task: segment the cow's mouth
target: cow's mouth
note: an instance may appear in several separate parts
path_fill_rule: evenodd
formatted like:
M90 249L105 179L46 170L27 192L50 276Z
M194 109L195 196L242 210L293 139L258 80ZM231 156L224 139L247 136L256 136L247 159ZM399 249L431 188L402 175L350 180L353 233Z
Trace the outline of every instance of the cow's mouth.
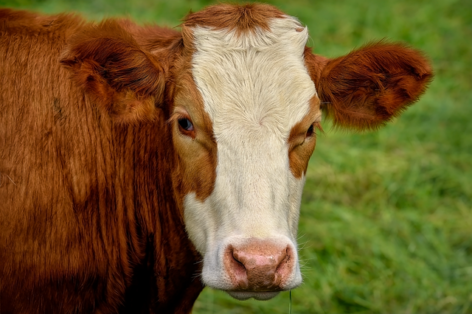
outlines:
M279 291L230 291L226 291L229 295L236 299L241 300L246 300L250 298L253 298L259 300L268 300L272 298L273 298L279 294Z

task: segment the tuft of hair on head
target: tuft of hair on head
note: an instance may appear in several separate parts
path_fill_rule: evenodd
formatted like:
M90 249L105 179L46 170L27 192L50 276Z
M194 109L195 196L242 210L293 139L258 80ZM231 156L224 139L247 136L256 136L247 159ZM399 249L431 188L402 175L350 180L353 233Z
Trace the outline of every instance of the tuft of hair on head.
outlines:
M225 29L229 31L235 31L237 36L250 32L254 33L258 27L266 31L270 31L269 22L270 20L276 18L284 18L286 15L275 7L267 4L249 4L241 5L219 4L217 5L210 6L203 10L195 13L190 13L184 20L183 24L187 27L194 27L196 26L209 27L216 30Z

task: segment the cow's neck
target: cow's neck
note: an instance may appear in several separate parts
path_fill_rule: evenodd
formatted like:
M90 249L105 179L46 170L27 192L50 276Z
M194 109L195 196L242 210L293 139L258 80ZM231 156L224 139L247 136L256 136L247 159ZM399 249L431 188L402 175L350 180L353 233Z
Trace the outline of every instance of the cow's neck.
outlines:
M126 302L123 307L124 311L129 310L133 313L138 313L140 308L144 313L150 308L159 313L189 313L195 300L203 288L199 276L201 258L188 238L183 221L181 207L173 189L171 170L175 166L170 133L167 123L162 114L156 122L127 127L115 127L116 141L115 146L116 154L122 156L133 156L134 172L134 209L136 213L136 228L130 226L129 231L135 236L136 240L128 240L128 254L130 258L128 267L132 267L132 276L129 280L129 287L126 291ZM135 143L128 147L134 151L126 151L126 143ZM157 295L158 303L150 304L155 300Z
M188 238L184 224L181 197L174 188L172 170L176 169L176 158L173 149L170 124L162 117L160 140L161 145L157 152L157 160L163 164L158 165L158 182L166 182L155 187L159 197L156 224L154 231L155 265L158 299L163 304L158 306L160 312L185 313L190 312L194 302L203 288L200 278L201 268L201 258Z

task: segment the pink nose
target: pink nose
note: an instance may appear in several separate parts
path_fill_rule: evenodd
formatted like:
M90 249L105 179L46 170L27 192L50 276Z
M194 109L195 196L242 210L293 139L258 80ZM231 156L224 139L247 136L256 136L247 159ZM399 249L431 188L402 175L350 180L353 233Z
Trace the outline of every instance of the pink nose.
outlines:
M267 240L251 239L241 246L237 246L229 245L225 251L224 262L226 270L234 286L234 291L280 291L292 272L294 265L294 260L292 250L288 245L282 246Z

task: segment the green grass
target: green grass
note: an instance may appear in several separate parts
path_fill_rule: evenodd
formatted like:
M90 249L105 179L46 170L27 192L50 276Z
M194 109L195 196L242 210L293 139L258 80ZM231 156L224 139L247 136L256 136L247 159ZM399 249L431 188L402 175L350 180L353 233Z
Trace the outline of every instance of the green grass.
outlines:
M296 16L309 27L311 37L309 43L317 53L333 57L344 54L366 42L382 39L405 42L424 51L432 61L436 75L427 93L401 117L377 132L356 134L333 130L325 122L326 133L319 135L318 145L310 164L301 210L300 237L300 253L303 266L304 284L292 292L292 313L472 313L472 0L385 0L343 1L275 0L271 2L289 14ZM196 11L213 2L192 0L153 1L149 0L111 1L18 0L14 1L0 0L0 5L39 10L45 12L78 11L93 19L119 15L128 15L140 22L153 22L175 26L189 10ZM195 305L194 313L289 313L289 296L287 292L270 301L236 301L222 292L205 289Z

